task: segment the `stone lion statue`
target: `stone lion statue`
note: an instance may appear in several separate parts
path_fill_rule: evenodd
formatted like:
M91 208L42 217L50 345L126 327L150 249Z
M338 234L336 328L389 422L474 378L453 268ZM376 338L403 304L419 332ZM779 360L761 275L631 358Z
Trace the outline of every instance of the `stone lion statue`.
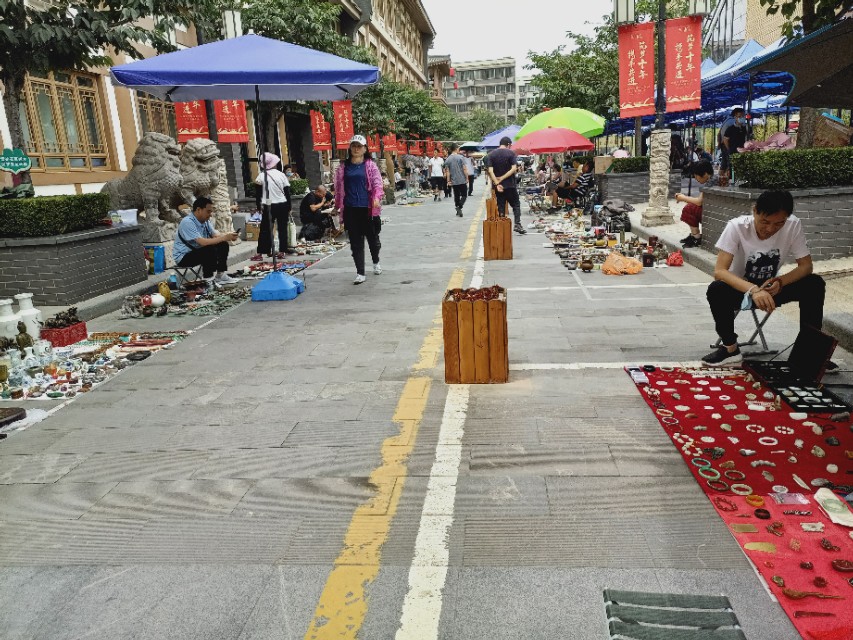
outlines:
M139 215L139 222L143 232L143 242L173 240L181 215L169 206L170 200L180 191L183 180L180 171L179 146L170 136L150 131L140 141L132 160L132 167L126 177L109 181L101 190L110 196L113 210L130 209L143 210Z
M225 162L221 157L217 144L208 139L194 139L185 143L180 154L183 181L181 195L183 202L191 206L195 199L200 196L207 196L213 201L214 209L212 221L216 231L222 233L233 231L231 204Z

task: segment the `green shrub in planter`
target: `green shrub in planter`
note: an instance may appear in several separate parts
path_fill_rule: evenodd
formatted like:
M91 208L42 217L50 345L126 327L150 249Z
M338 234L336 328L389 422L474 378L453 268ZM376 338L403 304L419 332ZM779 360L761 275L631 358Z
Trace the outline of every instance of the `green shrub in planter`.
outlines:
M645 156L637 156L639 157L619 158L614 159L609 169L608 173L628 173L649 172L649 157Z
M254 182L248 182L244 184L244 190L247 197L255 197L256 193L256 186Z
M19 199L0 199L0 237L40 237L64 234L93 228L101 220L108 217L110 202L109 195L104 193L39 197Z
M307 179L303 179L290 179L291 191L292 196L299 196L303 195L309 187L309 183Z
M733 155L731 160L735 178L739 184L743 183L750 188L769 189L798 189L814 187L846 186L853 185L853 147L797 149L784 151L748 152Z

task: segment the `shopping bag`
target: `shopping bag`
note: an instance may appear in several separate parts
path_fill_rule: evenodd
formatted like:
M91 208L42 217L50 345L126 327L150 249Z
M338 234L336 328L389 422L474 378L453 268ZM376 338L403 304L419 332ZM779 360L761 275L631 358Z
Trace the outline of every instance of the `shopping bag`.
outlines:
M684 263L682 251L680 250L676 250L669 254L666 260L668 266L683 266Z

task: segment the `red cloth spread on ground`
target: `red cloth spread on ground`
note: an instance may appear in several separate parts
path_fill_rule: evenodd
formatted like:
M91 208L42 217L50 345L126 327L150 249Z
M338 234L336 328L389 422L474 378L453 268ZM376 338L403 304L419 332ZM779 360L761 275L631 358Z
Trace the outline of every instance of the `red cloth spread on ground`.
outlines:
M727 525L755 525L757 533L731 532L804 638L818 640L853 639L853 587L848 582L853 575L833 569L831 561L841 559L853 561L852 529L833 523L815 500L812 479L827 479L835 485L853 485L852 463L846 451L853 449L849 420L834 424L826 414L812 414L803 420L792 416L792 410L783 400L777 409L774 396L767 386L753 380L746 372L728 371L674 369L645 372L650 384L638 383L638 388L685 459L686 464ZM735 495L730 486L739 484L751 489L752 494L762 497L770 519L759 519L744 495ZM790 598L772 578L783 578L785 589L838 596L844 599ZM802 493L809 504L778 504L770 494L782 493L781 485L790 494ZM823 523L824 533L804 531L800 523ZM751 543L770 543L776 547L774 553L751 547ZM811 511L811 515L784 515L785 511ZM823 539L840 550L827 550L820 545ZM851 489L835 489L835 494L842 499ZM826 587L815 586L814 579L820 577L827 581ZM779 522L778 536L767 530ZM797 475L809 488L801 487L792 476ZM831 617L808 616L809 613L830 613ZM717 473L727 488L712 479ZM805 562L812 563L813 569L801 568ZM827 469L828 465L837 465L836 473Z

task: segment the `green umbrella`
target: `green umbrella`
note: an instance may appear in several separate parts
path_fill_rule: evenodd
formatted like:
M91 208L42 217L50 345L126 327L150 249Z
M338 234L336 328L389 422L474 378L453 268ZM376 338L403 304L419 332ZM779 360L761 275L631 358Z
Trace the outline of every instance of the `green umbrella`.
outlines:
M527 134L547 128L562 128L571 130L588 138L599 135L604 132L605 119L587 110L575 108L564 107L543 112L530 119L515 136L516 141Z

